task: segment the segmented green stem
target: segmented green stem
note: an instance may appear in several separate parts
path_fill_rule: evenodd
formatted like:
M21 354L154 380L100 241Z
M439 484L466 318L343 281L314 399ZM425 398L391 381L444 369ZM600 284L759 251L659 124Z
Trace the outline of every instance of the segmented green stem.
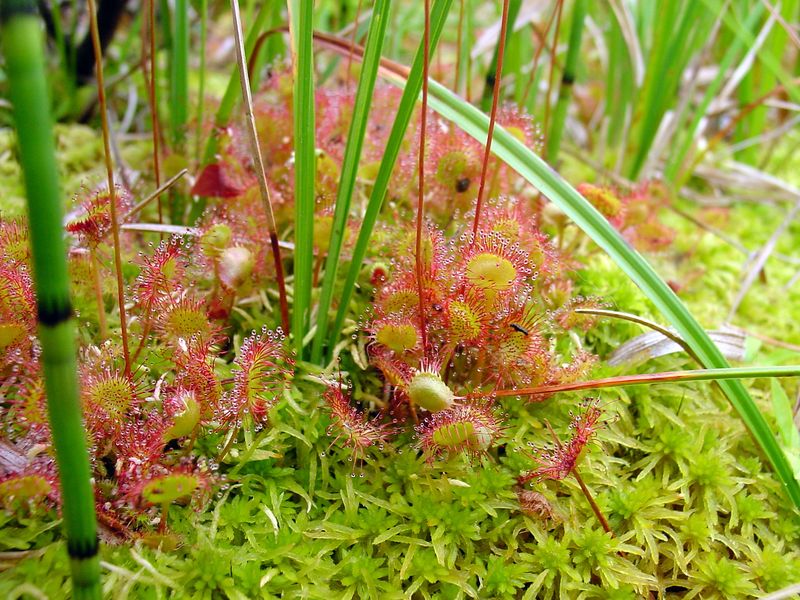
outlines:
M548 136L545 156L552 162L556 160L558 153L565 123L573 85L576 77L586 13L588 8L586 0L576 0L573 9L572 21L566 59L561 81L558 99L554 110L552 126Z
M2 44L18 136L20 158L23 169L27 198L42 355L49 416L61 484L64 525L73 580L73 597L77 599L101 598L97 529L90 467L80 409L76 359L75 325L69 292L69 279L62 225L63 214L61 205L43 54L43 41L36 13L36 4L28 0L4 0L0 6L2 25Z
M188 0L176 0L173 20L172 57L170 79L170 112L173 143L176 149L181 147L185 139L185 129L188 116L188 57L189 51Z

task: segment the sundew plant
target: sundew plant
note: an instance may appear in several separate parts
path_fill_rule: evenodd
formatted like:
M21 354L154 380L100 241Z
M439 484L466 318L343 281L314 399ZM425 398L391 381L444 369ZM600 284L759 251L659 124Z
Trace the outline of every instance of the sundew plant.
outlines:
M800 368L799 131L800 1L741 0L609 1L356 0L71 2L0 0L0 595L11 598L790 598L800 590L800 443L797 414Z

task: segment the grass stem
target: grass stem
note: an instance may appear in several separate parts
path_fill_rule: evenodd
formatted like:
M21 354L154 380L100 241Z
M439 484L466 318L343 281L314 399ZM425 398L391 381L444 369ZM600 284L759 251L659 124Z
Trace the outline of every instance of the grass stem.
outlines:
M258 139L247 67L238 0L231 0L232 13L237 60L243 101L246 114L246 122L253 160L255 164L256 171L263 208L267 219L268 232L275 266L280 302L281 321L284 332L289 332L288 301L276 226L263 158Z

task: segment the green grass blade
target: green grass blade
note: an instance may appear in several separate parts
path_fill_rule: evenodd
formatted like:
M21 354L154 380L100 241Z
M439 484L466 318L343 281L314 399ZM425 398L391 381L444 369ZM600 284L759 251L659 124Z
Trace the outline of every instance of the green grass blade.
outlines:
M496 128L492 149L496 155L514 169L560 208L615 261L618 266L636 283L695 352L705 368L729 368L728 363L717 347L676 295L639 253L632 249L598 211L532 151L501 127ZM756 404L739 381L731 380L718 383L770 462L795 506L800 507L800 485L794 477L792 470ZM488 129L488 117L440 85L430 82L430 107L480 141L485 141Z
M405 87L379 169L373 186L353 253L352 259L343 288L334 326L331 332L328 346L330 351L340 334L355 286L367 249L370 238L387 191L390 178L401 149L404 136L412 115L422 86L423 48L421 43L416 53ZM436 0L433 4L431 11L430 52L434 51L445 24L453 0Z
M294 301L292 315L292 332L298 358L302 358L303 344L311 297L313 254L313 229L315 197L316 163L314 73L313 50L313 0L289 0L290 31L294 84L293 106L294 110L295 206Z
M544 385L526 388L514 388L473 394L473 397L507 397L546 394L574 391L579 391L640 385L650 385L662 383L687 383L707 381L717 381L759 378L800 377L800 366L794 366L780 366L728 368L675 371L616 376L601 379L578 381L560 384Z
M800 86L794 82L794 76L782 66L782 58L767 51L763 51L763 46L761 51L757 53L757 58L785 89L792 102L800 103ZM724 0L700 0L712 13L721 15L723 22L731 33L744 42L746 46L750 47L756 43L756 34L748 31L744 24L737 20L730 11L724 11Z
M312 348L312 362L319 362L322 356L322 349L328 330L330 308L342 245L356 179L363 142L368 122L368 117L389 15L391 0L376 0L371 19L356 96L354 101L353 114L347 138L337 195L333 222L317 316L317 329Z
M653 53L647 67L647 73L639 108L643 116L638 129L639 135L635 153L627 176L632 180L636 180L646 160L664 116L675 98L681 75L692 54L692 41L703 31L709 30L713 21L710 14L700 2L690 2L681 10L679 2L659 4L659 21L664 25L655 27L656 37Z
M695 134L700 123L706 115L706 111L720 89L731 67L743 48L742 38L735 38L733 42L728 48L718 66L718 72L713 81L709 84L701 101L694 110L694 115L689 127L678 127L677 129L683 132L676 149L671 152L665 170L665 178L669 181L674 181L686 157L693 142ZM745 25L747 30L755 33L765 8L762 4L757 4L750 14Z
M69 293L69 278L62 224L63 219L43 54L43 40L34 2L6 1L0 4L3 53L5 58L26 190L39 322L39 329L49 418L61 485L63 516L73 581L73 598L101 598L97 531L90 465L81 417L76 358L75 324Z

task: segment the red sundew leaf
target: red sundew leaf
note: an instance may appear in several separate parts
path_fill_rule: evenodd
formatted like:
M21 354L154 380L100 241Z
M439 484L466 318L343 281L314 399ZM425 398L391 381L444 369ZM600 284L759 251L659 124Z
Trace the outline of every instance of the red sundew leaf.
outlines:
M209 197L230 198L239 196L247 189L238 182L234 181L232 177L228 174L221 164L217 163L213 163L206 166L200 174L190 192L193 195Z

